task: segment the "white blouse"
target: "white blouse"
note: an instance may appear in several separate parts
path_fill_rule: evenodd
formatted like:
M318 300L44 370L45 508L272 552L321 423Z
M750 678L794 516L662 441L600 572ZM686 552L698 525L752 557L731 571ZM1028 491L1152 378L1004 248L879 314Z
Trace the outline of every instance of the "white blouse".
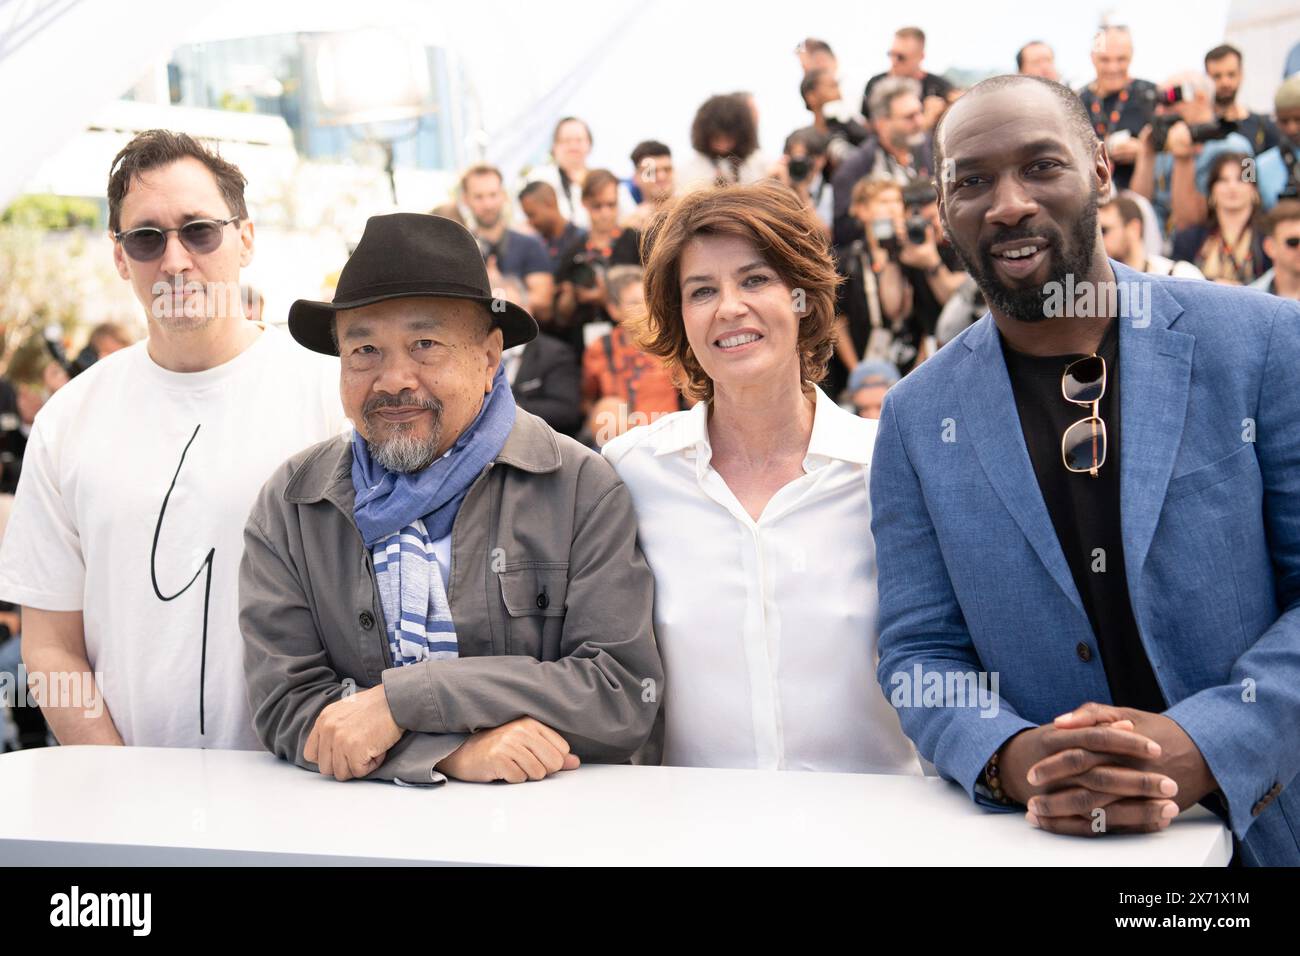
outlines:
M775 492L756 523L711 464L706 402L631 430L608 443L602 451L630 490L638 518L639 543L655 577L654 629L666 670L663 702L665 721L664 764L683 766L922 774L921 763L877 681L877 603L875 549L870 530L868 471L877 424L841 409L818 388L812 431L802 476Z

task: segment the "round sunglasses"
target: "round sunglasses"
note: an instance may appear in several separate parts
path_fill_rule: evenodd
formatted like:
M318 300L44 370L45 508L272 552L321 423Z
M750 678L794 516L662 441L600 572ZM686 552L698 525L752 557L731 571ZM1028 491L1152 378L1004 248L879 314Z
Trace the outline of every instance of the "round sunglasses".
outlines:
M239 215L224 220L196 219L176 228L164 229L150 226L112 233L114 238L121 243L124 251L133 260L144 262L156 260L163 255L167 242L167 233L176 232L182 244L192 254L206 254L215 251L222 244L225 225L241 220Z

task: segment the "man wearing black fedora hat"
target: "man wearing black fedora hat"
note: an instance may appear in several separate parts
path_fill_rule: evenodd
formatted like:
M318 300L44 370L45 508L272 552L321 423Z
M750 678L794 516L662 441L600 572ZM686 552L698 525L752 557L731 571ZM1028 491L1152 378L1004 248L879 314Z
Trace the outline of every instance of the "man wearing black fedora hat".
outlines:
M356 433L319 444L291 458L266 483L249 517L240 577L240 618L254 728L268 750L339 780L364 777L427 784L445 779L533 781L587 761L626 761L651 734L664 676L651 628L652 577L636 544L635 518L627 491L602 459L516 406L501 365L502 349L534 338L538 325L524 308L493 297L477 244L465 228L444 217L401 213L372 218L341 276L333 303L297 301L290 310L290 331L299 344L341 358L341 396Z

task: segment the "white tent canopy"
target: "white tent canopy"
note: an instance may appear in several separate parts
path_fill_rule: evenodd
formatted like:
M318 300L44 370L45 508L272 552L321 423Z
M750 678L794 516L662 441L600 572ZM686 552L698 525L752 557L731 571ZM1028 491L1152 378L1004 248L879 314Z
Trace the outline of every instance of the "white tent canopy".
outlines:
M0 209L20 193L44 161L85 130L99 112L131 87L151 66L167 56L198 19L211 13L222 0L133 0L132 4L68 0L9 0L0 4L0 90L4 91L5 148L0 151Z
M1014 69L1015 50L1032 38L1052 44L1064 79L1077 85L1091 77L1088 55L1091 33L1104 16L1131 26L1135 42L1134 74L1159 81L1180 70L1200 67L1204 51L1226 39L1242 45L1246 61L1245 102L1255 110L1269 110L1287 51L1300 35L1300 9L1293 0L1161 0L1091 0L1064 6L989 0L974 16L967 0L940 0L882 18L878 5L808 0L792 8L775 4L739 17L733 4L719 0L574 0L560 7L494 0L468 4L406 0L287 0L271 4L261 0L0 0L0 88L5 94L5 145L0 154L0 209L33 183L39 170L97 120L110 103L166 62L172 50L183 43L256 35L397 25L453 53L466 75L466 92L481 117L486 154L512 176L522 164L544 159L555 118L570 113L586 118L595 134L592 162L628 174L630 148L642 138L661 139L678 152L688 151L690 122L697 105L713 93L749 90L758 100L762 148L775 155L787 133L809 121L797 94L799 75L793 46L806 35L824 37L837 49L845 98L855 106L866 78L883 69L891 31L908 20L928 32L927 66L939 72L950 66L992 72Z

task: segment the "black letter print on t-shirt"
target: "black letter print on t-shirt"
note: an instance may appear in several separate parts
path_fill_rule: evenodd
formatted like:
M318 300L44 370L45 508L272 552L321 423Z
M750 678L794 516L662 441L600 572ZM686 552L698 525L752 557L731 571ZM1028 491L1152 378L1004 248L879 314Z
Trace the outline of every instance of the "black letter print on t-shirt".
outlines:
M206 651L212 566L216 548L209 549L202 563L188 583L174 594L165 595L160 591L156 570L156 553L162 525L168 502L189 449L197 436L200 426L196 426L195 430L182 453L176 471L163 502L155 529L151 554L151 581L156 596L163 601L171 601L183 595L206 569L202 633L199 699L200 734L205 734L205 709L204 691L206 671Z

